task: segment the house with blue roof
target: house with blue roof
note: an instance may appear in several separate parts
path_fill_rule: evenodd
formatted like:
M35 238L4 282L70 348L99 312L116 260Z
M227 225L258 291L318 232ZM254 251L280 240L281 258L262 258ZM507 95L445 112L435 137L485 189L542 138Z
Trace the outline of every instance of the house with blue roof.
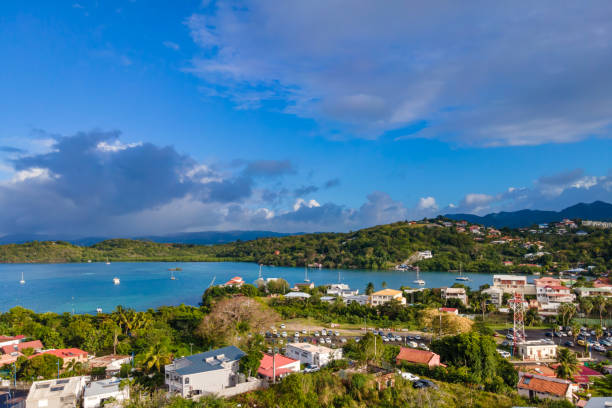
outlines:
M172 363L165 366L165 382L170 392L186 398L190 398L208 394L224 394L224 391L244 381L238 373L239 361L246 353L234 346L226 347L177 359Z

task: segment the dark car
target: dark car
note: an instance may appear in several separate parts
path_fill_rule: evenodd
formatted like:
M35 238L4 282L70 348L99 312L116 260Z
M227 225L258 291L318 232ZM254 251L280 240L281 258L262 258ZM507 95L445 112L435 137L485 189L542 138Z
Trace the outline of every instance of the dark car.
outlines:
M576 345L571 341L566 341L562 344L564 344L564 346L569 347L573 347Z
M437 389L438 387L436 384L429 380L423 379L419 380L418 380L413 383L413 387L417 389L426 388L432 388Z
M547 337L553 337L553 333L551 332L546 332L545 335Z
M553 332L553 335L556 337L561 337L560 333L558 332Z

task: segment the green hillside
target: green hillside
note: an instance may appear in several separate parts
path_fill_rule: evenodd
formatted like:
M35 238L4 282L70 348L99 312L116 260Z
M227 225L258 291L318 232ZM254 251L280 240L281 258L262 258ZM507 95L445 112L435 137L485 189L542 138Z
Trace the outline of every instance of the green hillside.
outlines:
M437 219L417 223L399 222L346 233L323 233L258 239L249 241L218 245L167 244L121 239L107 240L88 247L82 247L59 241L35 242L0 246L0 262L8 263L27 262L80 262L109 260L114 261L243 261L282 266L297 266L321 264L326 268L344 268L389 269L408 260L418 251L431 250L434 258L417 261L413 258L411 262L424 270L440 270L459 269L460 264L465 271L493 272L498 271L525 271L531 269L561 270L582 264L595 266L595 272L602 272L612 268L612 230L588 230L588 236L579 236L574 233L562 235L505 229L495 236L485 233L478 235L467 232L459 232L455 226L442 225L447 220ZM527 258L528 254L536 254L535 258ZM504 262L513 264L504 267Z

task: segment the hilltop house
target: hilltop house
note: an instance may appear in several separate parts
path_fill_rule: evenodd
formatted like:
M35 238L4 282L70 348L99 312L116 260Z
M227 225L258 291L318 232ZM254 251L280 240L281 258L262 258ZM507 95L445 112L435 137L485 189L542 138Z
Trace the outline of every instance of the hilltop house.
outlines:
M300 372L300 360L286 357L280 354L271 355L269 354L264 354L260 362L260 365L258 370L258 374L267 379L272 380L275 375L278 379L291 373Z
M25 404L25 408L77 408L84 389L91 377L85 376L79 377L73 377L62 379L57 379L33 382L30 388Z
M241 287L244 283L244 279L243 281L242 277L237 276L235 277L234 277L225 283L219 286L224 287Z
M91 382L85 387L83 398L83 408L97 408L101 407L111 399L119 403L125 400L129 400L129 387L125 387L121 388L120 385L121 379L116 378L112 378L99 381Z
M39 354L51 354L63 359L63 368L67 367L71 363L87 363L88 354L87 352L76 348L69 348L67 349L53 349L44 351Z
M172 363L165 366L165 381L170 393L174 393L186 398L208 394L218 393L234 386L240 382L238 373L239 361L246 353L234 346L226 347L177 359Z
M565 303L570 303L576 300L576 296L571 292L571 288L561 285L561 280L548 277L537 279L535 279L536 291L537 300L539 304L539 312L543 314L556 314L560 304Z
M333 360L341 359L343 354L343 350L339 348L337 349L333 349L323 346L306 343L288 343L286 347L286 355L292 359L298 360L302 363L312 366L323 367Z
M527 284L527 276L509 275L493 275L493 287L500 289L505 293L519 293L525 295L536 295L536 289L534 284Z
M522 358L523 360L527 360L538 361L548 359L552 359L556 358L558 345L541 340L531 340L518 343L518 353Z
M464 306L468 306L468 299L465 288L451 288L445 287L441 288L441 292L442 298L445 301L449 299L458 299Z

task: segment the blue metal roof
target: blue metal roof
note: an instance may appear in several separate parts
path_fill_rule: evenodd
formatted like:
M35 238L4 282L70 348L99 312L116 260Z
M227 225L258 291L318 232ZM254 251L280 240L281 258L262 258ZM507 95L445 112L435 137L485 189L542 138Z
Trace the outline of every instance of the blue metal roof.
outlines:
M179 360L175 361L175 364L183 366L178 368L174 371L179 375L186 375L203 372L217 370L221 368L221 363L236 361L243 357L246 353L234 346L226 347L214 350L185 357ZM223 356L222 359L218 357Z

